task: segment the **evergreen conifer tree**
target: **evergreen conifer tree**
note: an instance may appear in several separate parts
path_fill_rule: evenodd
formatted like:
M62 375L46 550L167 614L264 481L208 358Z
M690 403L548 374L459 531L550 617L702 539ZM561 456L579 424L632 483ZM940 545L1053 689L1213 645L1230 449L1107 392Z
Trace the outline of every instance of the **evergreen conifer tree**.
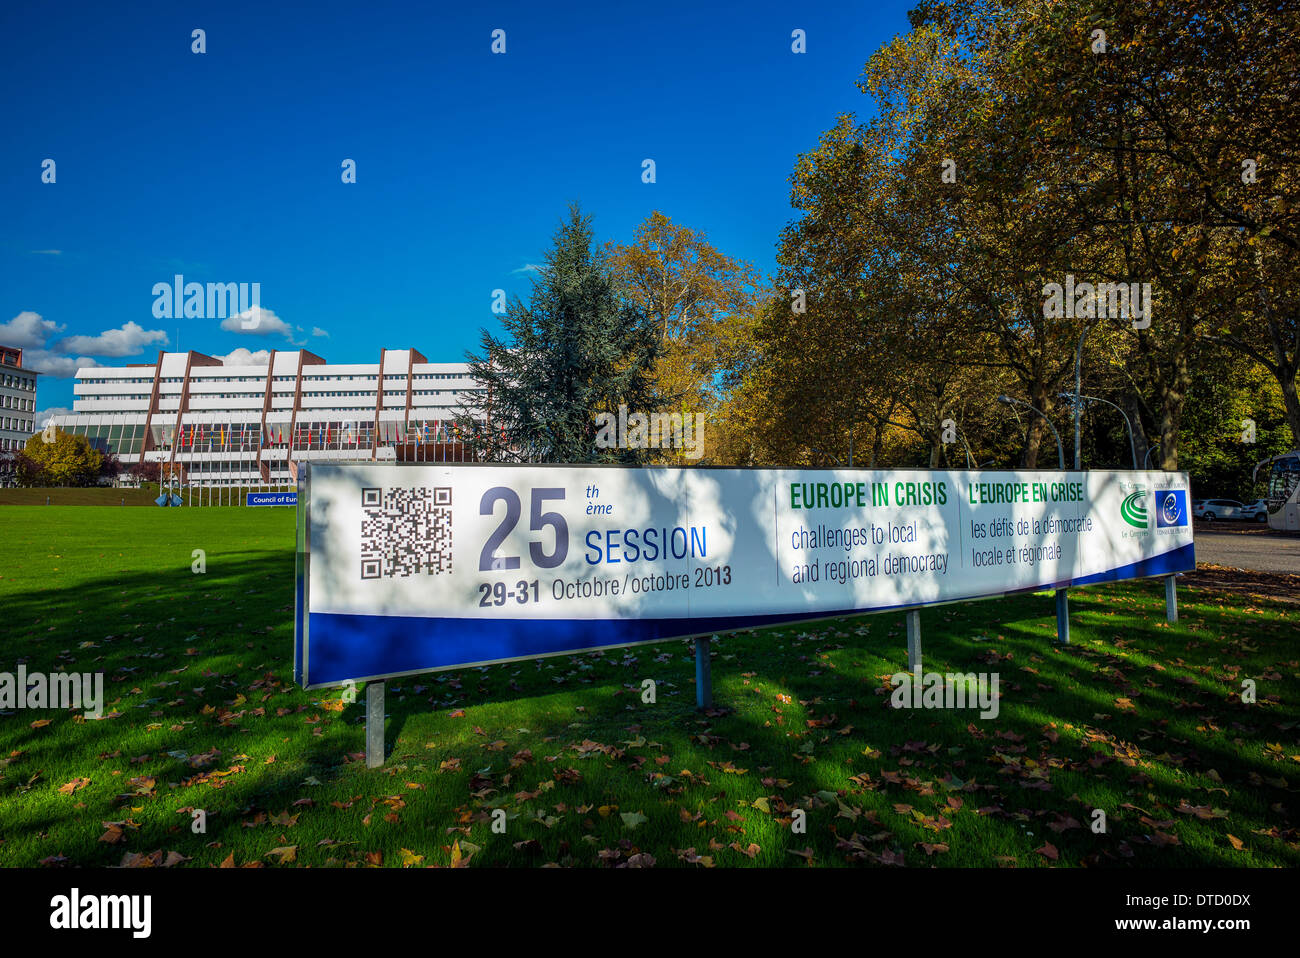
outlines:
M644 450L597 447L596 415L604 411L617 414L620 403L635 411L655 410L659 402L650 373L662 338L652 320L629 298L612 273L601 248L595 243L590 219L574 204L555 234L553 244L535 280L527 306L517 296L506 308L503 337L482 330L482 354L466 356L482 391L457 412L460 428L486 460L576 463L640 461Z

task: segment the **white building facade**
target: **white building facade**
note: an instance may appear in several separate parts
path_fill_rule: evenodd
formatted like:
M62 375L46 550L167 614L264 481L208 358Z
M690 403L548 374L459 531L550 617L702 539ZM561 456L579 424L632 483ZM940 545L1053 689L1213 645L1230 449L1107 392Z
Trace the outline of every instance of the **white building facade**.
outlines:
M306 350L272 351L266 364L232 365L196 352L160 353L155 363L78 369L73 413L51 420L58 429L86 436L96 448L116 454L124 466L153 461L191 485L249 486L292 482L289 463L316 459L376 461L417 458L434 461L465 458L465 440L453 423L461 404L483 405L486 397L465 363L431 363L415 349L382 349L377 364L331 364Z

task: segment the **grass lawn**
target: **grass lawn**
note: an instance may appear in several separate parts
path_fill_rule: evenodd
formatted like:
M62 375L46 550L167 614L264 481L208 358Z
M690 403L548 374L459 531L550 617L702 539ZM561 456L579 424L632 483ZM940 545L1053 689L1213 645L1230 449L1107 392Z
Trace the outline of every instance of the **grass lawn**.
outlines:
M72 712L13 710L0 714L0 865L355 866L548 864L681 866L1300 866L1296 819L1300 783L1298 605L1181 587L1181 620L1168 627L1160 581L1107 585L1072 592L1073 645L1054 649L1053 603L1045 594L921 611L926 670L1000 673L1001 712L986 722L973 711L888 709L887 678L906 666L904 618L890 614L724 635L713 646L714 713L695 712L692 651L686 642L407 678L388 683L388 764L369 771L362 760L364 695L345 707L338 691L306 693L292 685L293 510L6 507L0 549L0 671L104 671L106 707L99 722ZM206 834L191 831L191 808L207 811ZM641 681L657 681L657 704L642 704ZM1106 834L1089 830L1095 807L1107 813ZM1257 682L1257 704L1240 701L1245 678ZM206 574L191 572L194 549L206 551ZM793 833L794 808L806 813L806 832ZM505 835L492 831L497 808L505 812Z

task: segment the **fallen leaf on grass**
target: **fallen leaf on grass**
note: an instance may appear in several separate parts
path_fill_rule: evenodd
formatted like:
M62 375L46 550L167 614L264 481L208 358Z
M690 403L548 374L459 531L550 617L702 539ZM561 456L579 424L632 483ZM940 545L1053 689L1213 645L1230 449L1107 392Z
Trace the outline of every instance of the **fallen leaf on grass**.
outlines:
M118 824L106 824L106 831L99 837L98 841L110 844L115 844L121 842L125 836L123 830Z
M715 866L711 856L702 856L696 853L696 850L694 846L684 849L674 849L674 852L680 860L688 864L699 864L706 868L711 868Z
M455 868L462 867L466 867L472 857L472 853L468 855L463 854L459 841L458 840L453 843L451 851L450 862L450 867Z

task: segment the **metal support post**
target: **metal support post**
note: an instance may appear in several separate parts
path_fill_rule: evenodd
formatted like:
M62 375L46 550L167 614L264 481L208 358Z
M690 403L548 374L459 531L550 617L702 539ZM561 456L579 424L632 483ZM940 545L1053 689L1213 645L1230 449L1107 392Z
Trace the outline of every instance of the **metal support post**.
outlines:
M697 700L697 708L702 709L711 707L713 703L711 680L710 646L712 641L708 638L695 638Z
M922 656L921 647L921 635L919 615L919 610L913 610L906 613L908 671L914 673L920 669Z
M1068 588L1062 588L1055 591L1056 603L1057 633L1057 640L1059 644L1068 645L1070 641L1069 632Z
M384 721L385 717L384 696L384 682L374 681L366 684L366 761L368 769L381 766L384 761Z

